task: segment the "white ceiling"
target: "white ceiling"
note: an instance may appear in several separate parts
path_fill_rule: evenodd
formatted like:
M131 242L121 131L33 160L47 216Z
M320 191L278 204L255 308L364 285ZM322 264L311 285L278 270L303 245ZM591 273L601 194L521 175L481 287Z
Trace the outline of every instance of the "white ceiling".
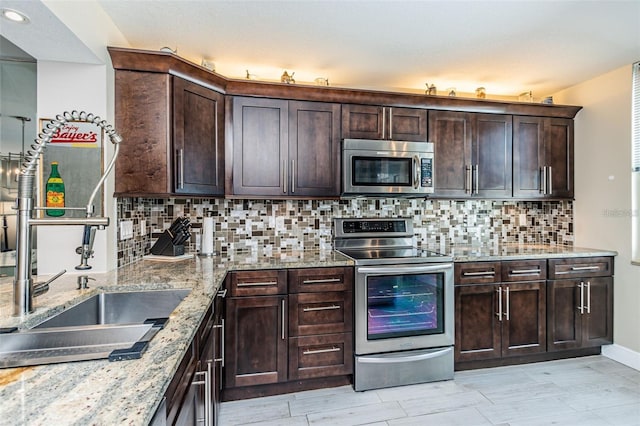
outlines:
M180 56L198 63L204 58L214 61L217 72L230 77L244 78L247 69L261 80L277 80L285 69L294 73L297 82L313 82L316 77L327 77L331 85L407 91L424 91L426 82L435 84L440 91L452 86L463 92L473 92L477 86L484 86L489 94L514 95L530 90L539 98L640 59L640 0L624 1L346 1L325 0L285 1L264 0L156 1L98 0L133 47L156 50L164 46L176 48Z
M536 98L540 98L625 65L640 60L640 0L608 1L505 0L501 1L379 0L344 1L328 0L251 1L247 0L97 0L125 37L130 47L153 50L166 46L176 50L179 56L199 64L205 58L213 62L217 72L231 78L244 78L247 70L261 80L277 81L284 70L294 72L297 83L312 83L316 77L327 77L332 86L379 89L423 93L426 83L435 84L440 92L455 86L459 92L471 93L479 86L485 86L489 95L514 96L530 89ZM26 5L41 2L1 0L0 4L19 3ZM50 36L41 43L52 42ZM54 0L59 3L72 0Z

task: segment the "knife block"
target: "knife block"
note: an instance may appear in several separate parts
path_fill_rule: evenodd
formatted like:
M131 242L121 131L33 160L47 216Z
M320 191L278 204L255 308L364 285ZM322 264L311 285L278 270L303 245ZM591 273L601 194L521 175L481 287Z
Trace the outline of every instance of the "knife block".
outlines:
M185 254L185 249L184 245L177 245L173 244L173 238L167 229L160 236L152 247L150 252L155 255L175 256L179 256Z

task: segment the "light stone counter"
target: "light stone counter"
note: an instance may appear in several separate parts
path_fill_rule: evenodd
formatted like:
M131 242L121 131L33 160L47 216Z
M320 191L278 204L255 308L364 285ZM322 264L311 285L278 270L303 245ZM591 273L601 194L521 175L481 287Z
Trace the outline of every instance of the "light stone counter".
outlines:
M310 267L349 266L354 262L335 252L306 252L261 256L256 253L231 255L226 257L196 258L176 262L144 261L103 274L88 274L96 281L89 281L90 289L80 291L76 289L76 275L67 274L52 283L50 291L34 300L35 309L33 313L21 318L12 317L12 282L9 277L0 282L0 327L29 328L56 313L101 291L127 291L175 288L191 288L192 292L177 306L165 328L153 338L141 359L116 362L101 360L7 369L0 369L0 425L147 425L160 403L167 387L215 294L228 270ZM37 277L42 280L48 277Z
M608 250L574 247L568 246L541 244L529 245L507 244L501 245L489 245L477 246L455 245L442 248L434 248L435 251L443 252L453 257L454 262L487 261L512 260L537 259L562 258L592 257L605 256L616 256L617 252Z

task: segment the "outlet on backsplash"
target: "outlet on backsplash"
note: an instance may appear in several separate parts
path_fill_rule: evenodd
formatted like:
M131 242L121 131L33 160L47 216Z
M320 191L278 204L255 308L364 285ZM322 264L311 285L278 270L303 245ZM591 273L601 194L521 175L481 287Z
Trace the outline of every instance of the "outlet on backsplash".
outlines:
M120 224L120 240L125 240L133 238L133 222L129 220L125 221L121 221Z

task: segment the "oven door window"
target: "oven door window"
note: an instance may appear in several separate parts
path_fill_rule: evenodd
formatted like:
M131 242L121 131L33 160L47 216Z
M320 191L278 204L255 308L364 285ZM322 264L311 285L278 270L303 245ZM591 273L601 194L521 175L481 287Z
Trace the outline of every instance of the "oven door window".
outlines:
M368 157L352 156L352 186L413 186L412 176L413 158L376 157Z
M444 273L427 273L419 274L367 276L367 339L372 340L410 336L440 334L444 332Z

